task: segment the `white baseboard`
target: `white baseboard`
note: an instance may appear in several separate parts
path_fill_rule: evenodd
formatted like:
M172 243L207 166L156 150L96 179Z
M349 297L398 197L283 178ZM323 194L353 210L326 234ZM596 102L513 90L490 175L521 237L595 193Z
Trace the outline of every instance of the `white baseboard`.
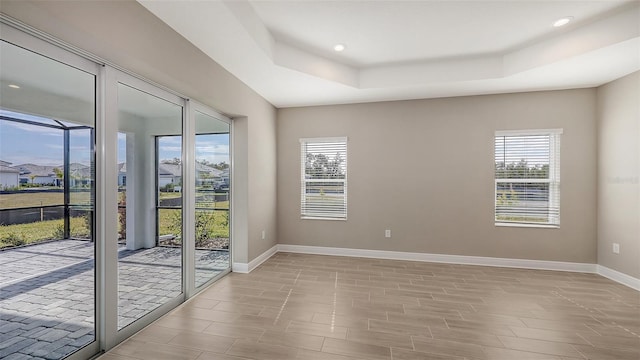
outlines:
M234 262L232 265L232 271L239 273L249 273L259 266L261 264L267 260L272 256L278 252L278 245L274 245L273 247L264 252L260 255L248 263L240 263Z
M598 274L609 279L617 282L621 284L629 287L638 291L640 291L640 279L631 276L614 270L602 265L597 265L597 274Z
M596 264L551 261L486 257L473 256L453 255L422 253L388 251L378 250L354 249L278 244L278 251L287 252L324 255L345 256L414 261L470 265L475 265L532 269L562 271L596 273Z
M286 252L308 254L357 257L398 260L456 264L531 269L591 273L595 273L636 290L640 291L640 279L625 274L598 264L551 261L522 259L502 258L471 256L422 253L343 248L277 244L248 263L233 263L231 271L241 273L249 273L278 252Z

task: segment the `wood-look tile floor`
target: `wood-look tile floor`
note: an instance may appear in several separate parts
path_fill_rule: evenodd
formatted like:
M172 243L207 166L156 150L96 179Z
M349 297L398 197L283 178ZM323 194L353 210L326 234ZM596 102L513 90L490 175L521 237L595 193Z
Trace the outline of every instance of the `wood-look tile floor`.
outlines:
M232 273L103 356L100 360L164 359L233 360L248 359L271 360L410 360L424 359L451 360L593 359L604 360L640 360L640 293L594 274L530 270L357 258L278 253L250 274Z

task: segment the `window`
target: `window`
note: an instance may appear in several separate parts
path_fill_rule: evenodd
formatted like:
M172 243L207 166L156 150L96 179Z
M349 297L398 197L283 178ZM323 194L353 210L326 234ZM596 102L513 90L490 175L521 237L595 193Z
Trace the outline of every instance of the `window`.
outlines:
M495 135L495 221L496 225L506 225L548 227L559 227L560 223L560 137L562 133L561 129L555 130L505 131L497 131Z
M306 219L325 219L346 220L347 214L347 138L314 138L310 139L301 139L301 218Z

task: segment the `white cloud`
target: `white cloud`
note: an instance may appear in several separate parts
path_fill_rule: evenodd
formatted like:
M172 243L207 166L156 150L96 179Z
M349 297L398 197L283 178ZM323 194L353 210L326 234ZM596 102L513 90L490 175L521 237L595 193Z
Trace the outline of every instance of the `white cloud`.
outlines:
M161 144L160 149L162 152L181 152L182 150L183 149L179 146L167 146L162 145Z
M61 130L40 126L31 125L27 124L14 122L10 121L7 121L2 123L3 126L13 127L14 128L32 133L37 133L41 135L62 137L63 131Z
M196 147L196 154L201 154L203 155L208 154L229 155L229 145L217 144L213 143L209 143L204 145L199 144Z
M90 150L89 146L70 146L70 151L88 151ZM51 144L46 144L46 147L57 150L64 150L64 146L63 145Z
M3 154L2 160L10 162L14 165L25 164L29 163L46 166L60 166L63 160L58 157L54 156L36 156L28 154L6 154L8 155Z
M177 136L164 136L160 138L160 142L162 145L169 144L180 145L182 144L181 137Z

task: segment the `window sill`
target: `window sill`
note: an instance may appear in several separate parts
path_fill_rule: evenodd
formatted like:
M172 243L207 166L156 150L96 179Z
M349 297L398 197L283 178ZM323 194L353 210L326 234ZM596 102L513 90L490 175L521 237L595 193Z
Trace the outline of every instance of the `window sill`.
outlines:
M555 229L559 229L560 227L559 225L545 224L534 224L512 223L500 223L496 222L495 225L497 227L513 227L534 228L542 228Z
M337 218L321 217L305 216L301 216L301 219L304 220L319 220L338 221L345 221L348 219L344 218Z

